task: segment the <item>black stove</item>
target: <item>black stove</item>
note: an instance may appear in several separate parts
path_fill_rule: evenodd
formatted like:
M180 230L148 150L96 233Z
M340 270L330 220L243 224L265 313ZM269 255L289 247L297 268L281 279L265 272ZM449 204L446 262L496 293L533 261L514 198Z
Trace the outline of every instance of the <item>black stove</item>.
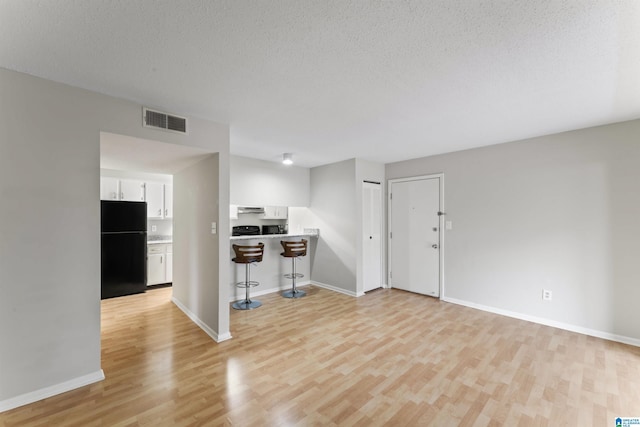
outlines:
M232 236L239 236L256 235L260 235L261 233L260 227L258 226L246 225L248 226L233 226L232 231Z

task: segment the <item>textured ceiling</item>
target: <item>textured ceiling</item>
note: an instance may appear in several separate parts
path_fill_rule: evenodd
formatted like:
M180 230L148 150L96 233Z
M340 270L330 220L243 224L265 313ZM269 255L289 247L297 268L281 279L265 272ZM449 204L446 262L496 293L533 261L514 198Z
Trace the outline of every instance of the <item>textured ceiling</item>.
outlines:
M357 157L387 162L515 140L640 117L640 0L534 0L350 1L237 1L80 0L70 1L0 0L0 66L131 100L180 115L191 115L231 125L231 153L275 161L285 152L293 152L298 165L311 166Z

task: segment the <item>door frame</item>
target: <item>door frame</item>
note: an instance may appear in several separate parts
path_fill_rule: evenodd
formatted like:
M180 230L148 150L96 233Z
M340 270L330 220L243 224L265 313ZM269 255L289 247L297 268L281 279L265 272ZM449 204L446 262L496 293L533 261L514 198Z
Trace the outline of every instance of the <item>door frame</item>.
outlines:
M438 222L438 229L440 246L439 257L439 295L438 300L445 300L444 292L445 288L444 261L445 253L445 233L443 233L446 213L444 202L444 173L436 173L434 174L422 175L418 176L392 179L387 179L387 240L387 281L389 289L394 287L391 284L391 276L392 244L391 240L392 208L391 198L392 190L392 184L397 183L414 181L439 178L439 201L441 212L445 213L439 217Z

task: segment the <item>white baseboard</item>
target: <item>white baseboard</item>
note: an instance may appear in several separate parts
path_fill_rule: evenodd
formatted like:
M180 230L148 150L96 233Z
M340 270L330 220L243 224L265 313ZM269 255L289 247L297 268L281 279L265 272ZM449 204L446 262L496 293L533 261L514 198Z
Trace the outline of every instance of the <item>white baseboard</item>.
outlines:
M355 292L346 290L338 287L315 281L310 282L316 286L337 292L354 297L364 296L364 293L359 294Z
M228 331L224 333L220 334L217 333L207 325L196 315L183 304L178 300L174 297L172 297L172 302L199 327L216 342L221 342L232 338L231 334Z
M635 346L640 348L640 339L633 338L596 330L543 318L491 307L453 298L443 297L442 301L464 306L488 312L540 324L586 335Z
M287 285L282 285L278 287L273 287L264 289L260 289L260 287L255 287L250 290L250 297L257 297L263 295L284 291L291 289L291 284ZM233 285L233 289L235 292L230 292L229 302L234 302L239 300L243 300L245 297L244 289L239 293L237 288ZM295 287L301 287L310 285L311 283L308 279L307 281L297 282Z
M104 372L100 368L100 370L68 381L17 396L0 402L0 413L44 399L49 397L70 391L105 379Z

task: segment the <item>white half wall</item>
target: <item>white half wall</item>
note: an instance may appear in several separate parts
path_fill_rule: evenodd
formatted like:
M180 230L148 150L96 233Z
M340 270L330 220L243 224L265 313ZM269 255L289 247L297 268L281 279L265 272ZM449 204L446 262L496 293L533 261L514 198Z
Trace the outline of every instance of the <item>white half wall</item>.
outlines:
M640 236L640 120L551 135L528 140L389 164L385 166L387 179L441 173L445 175L445 221L452 221L452 230L446 232L444 248L445 272L444 297L473 306L485 307L580 328L633 339L640 339L640 323L637 318L640 295L639 242ZM542 289L552 290L552 301L542 301Z

